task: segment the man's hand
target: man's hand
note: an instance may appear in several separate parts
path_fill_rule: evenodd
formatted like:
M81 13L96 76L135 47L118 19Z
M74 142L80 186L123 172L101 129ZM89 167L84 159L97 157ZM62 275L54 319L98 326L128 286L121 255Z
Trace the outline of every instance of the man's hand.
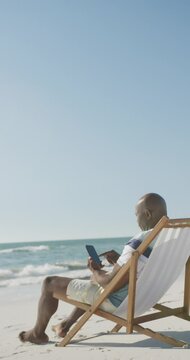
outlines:
M88 263L87 265L89 269L93 272L95 270L101 270L103 266L102 264L100 265L95 262L90 256L88 259Z
M108 262L112 265L116 264L117 261L120 256L120 254L118 254L115 250L112 250L105 252L101 254L98 255L100 256L104 256Z

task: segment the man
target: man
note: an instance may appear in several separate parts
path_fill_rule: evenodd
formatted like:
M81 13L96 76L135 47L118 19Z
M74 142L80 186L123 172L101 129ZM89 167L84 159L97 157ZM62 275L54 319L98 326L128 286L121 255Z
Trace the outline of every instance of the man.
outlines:
M53 276L45 278L42 288L42 293L39 301L37 319L35 326L27 332L23 331L19 335L20 340L24 342L27 341L38 344L42 344L48 342L48 337L45 332L45 330L52 315L56 312L58 305L58 300L52 297L54 292L59 293L62 297L67 296L71 298L82 302L91 304L96 300L103 290L106 285L111 281L120 269L130 258L132 253L147 236L150 231L164 215L167 216L167 209L165 201L160 195L153 193L149 193L140 198L136 206L136 215L138 224L142 231L141 233L130 240L124 248L121 256L113 250L105 253L107 260L114 265L112 270L108 272L104 271L101 267L94 263L90 257L88 261L88 266L92 273L91 280L86 280L74 279L63 277ZM127 275L119 282L112 293L100 306L103 310L110 312L114 312L127 295L129 277ZM75 307L71 314L63 321L52 328L60 336L64 337L70 328L85 311ZM137 278L142 271L152 249L148 248L146 252L140 256L138 263Z

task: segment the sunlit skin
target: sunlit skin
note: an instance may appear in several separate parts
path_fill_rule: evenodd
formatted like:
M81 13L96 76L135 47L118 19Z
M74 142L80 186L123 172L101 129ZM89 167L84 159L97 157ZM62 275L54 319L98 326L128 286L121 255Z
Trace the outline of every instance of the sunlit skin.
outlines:
M49 339L45 331L51 317L56 311L58 307L58 300L53 297L53 293L57 293L61 295L62 298L66 297L67 286L72 279L66 277L50 276L45 279L43 283L41 296L39 300L37 318L35 325L30 331L22 331L19 335L20 340L24 342L28 341L32 343L39 344L47 343ZM137 222L141 230L148 230L154 227L161 218L162 216L167 215L165 200L156 194L152 194L147 194L140 198L136 206L135 211ZM108 272L104 271L101 267L94 263L90 257L88 260L88 267L92 274L91 279L104 287L109 283L120 269L120 266L116 263L120 255L112 249L104 254L109 263L113 265L112 271ZM63 321L51 328L59 337L64 337L70 328L82 315L84 311L78 308L74 308L70 315ZM114 290L115 291L126 285L128 282L128 276L127 276L119 282Z

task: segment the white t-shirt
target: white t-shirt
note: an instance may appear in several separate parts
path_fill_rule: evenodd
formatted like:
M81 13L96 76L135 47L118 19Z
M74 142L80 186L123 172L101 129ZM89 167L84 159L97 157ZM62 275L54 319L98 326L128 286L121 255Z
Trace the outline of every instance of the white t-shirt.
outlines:
M127 262L131 257L132 254L138 247L147 237L150 234L151 230L147 230L149 231L143 231L132 238L129 241L124 247L123 251L120 257L118 258L117 263L120 266L122 266L127 263ZM149 246L145 253L139 257L137 269L137 278L138 278L144 267L147 261L149 256L152 249L153 248Z

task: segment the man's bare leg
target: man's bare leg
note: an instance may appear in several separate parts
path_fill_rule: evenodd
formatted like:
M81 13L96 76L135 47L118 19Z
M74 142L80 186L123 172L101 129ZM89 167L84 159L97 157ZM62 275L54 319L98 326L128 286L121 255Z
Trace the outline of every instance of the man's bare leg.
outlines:
M72 279L63 277L54 276L50 277L47 277L44 281L42 288L42 293L39 302L38 307L37 320L35 326L30 330L21 332L19 335L20 340L23 342L27 341L38 344L47 343L49 339L45 332L45 330L52 315L56 312L58 305L58 300L53 297L54 292L60 293L66 296L66 290L69 283ZM73 314L75 320L76 316L77 318L77 313ZM72 315L70 318L72 324Z
M83 310L79 308L74 308L74 309L68 317L56 325L54 325L53 324L52 329L58 336L62 337L65 337L70 328L79 318L80 317L84 314L85 310Z

